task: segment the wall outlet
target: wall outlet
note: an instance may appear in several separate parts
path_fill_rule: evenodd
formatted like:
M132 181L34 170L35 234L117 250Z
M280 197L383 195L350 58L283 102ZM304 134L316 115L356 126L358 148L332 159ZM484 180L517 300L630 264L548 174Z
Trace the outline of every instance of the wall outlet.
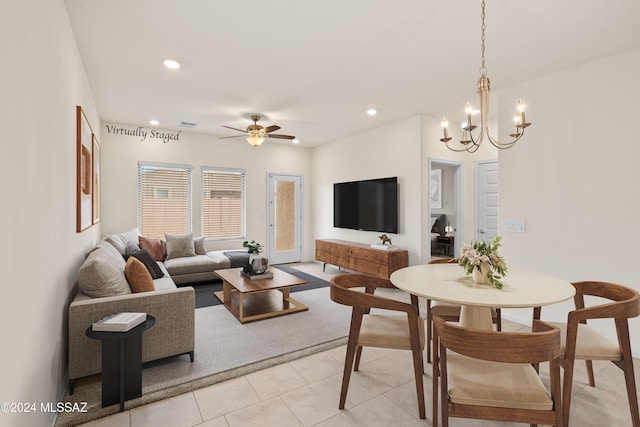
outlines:
M505 220L503 229L505 232L514 233L523 233L526 231L525 222L524 220Z

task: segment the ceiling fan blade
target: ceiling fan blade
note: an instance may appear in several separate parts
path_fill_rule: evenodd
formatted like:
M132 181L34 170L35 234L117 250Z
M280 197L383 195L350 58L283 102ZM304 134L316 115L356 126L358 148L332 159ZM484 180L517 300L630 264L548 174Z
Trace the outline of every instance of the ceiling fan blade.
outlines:
M234 130L239 131L244 133L248 133L246 132L248 131L240 129L229 126L223 125L221 126L223 127Z
M217 139L221 139L238 138L246 138L246 136L244 135L233 135L235 136L230 136L220 137Z
M265 133L268 133L279 130L280 128L281 127L276 125L272 125L270 126L269 126L264 129Z
M286 135L278 134L267 134L266 136L270 138L283 139L291 139L289 140L295 139L295 136Z

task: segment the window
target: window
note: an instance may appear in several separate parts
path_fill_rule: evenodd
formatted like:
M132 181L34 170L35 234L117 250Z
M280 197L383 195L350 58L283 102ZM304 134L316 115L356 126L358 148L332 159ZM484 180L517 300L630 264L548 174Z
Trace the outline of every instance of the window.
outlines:
M166 232L176 234L187 233L191 231L191 170L191 166L139 162L138 167L138 226L142 234L147 237L162 238Z
M202 167L202 212L203 236L208 239L222 239L243 238L245 233L245 170L235 169L227 169Z

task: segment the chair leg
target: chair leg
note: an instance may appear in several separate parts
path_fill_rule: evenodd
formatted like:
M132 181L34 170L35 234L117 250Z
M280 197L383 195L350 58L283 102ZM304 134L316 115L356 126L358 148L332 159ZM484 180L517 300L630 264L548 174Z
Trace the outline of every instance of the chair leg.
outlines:
M359 333L363 318L363 310L359 310L354 308L352 312L352 316L346 354L345 361L339 406L339 409L344 409L346 401L346 397L348 389L352 368L354 365L354 360L359 337Z
M359 366L361 358L362 351L363 347L362 346L358 346L356 350L355 358L355 362L353 370L356 372L359 370Z
M595 381L593 368L593 364L591 360L585 360L586 367L588 378L589 384L591 387L595 387Z
M426 419L425 398L424 394L423 373L423 360L422 351L419 346L416 349L415 346L412 352L413 354L414 371L416 386L417 397L418 399L419 415L420 419Z
M638 399L635 378L632 354L629 336L629 331L627 319L616 319L616 324L621 344L623 370L625 375L625 380L633 427L640 427L640 414L638 406Z
M502 331L502 325L501 310L500 308L496 308L496 321L497 331Z
M564 426L569 426L569 419L572 389L573 376L574 362L573 358L566 358L564 365L564 373L562 393L563 418L563 422Z
M432 333L433 327L432 323L431 304L431 299L426 299L427 307L427 319L426 323L427 331L426 347L427 353L427 363L432 363L431 353L432 337Z

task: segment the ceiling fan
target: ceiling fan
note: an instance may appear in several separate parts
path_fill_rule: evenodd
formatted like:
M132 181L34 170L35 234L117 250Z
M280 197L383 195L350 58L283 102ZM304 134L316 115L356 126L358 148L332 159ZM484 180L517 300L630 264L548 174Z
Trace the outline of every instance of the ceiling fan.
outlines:
M248 134L246 137L247 142L254 146L258 146L262 144L266 138L287 139L291 140L295 139L295 136L270 133L280 129L278 125L273 125L265 127L256 123L260 120L260 115L252 115L251 118L254 122L254 124L248 126L246 130L236 128L229 126L223 125L223 127ZM221 137L218 139L233 138L244 137L244 135L236 135L232 136Z

